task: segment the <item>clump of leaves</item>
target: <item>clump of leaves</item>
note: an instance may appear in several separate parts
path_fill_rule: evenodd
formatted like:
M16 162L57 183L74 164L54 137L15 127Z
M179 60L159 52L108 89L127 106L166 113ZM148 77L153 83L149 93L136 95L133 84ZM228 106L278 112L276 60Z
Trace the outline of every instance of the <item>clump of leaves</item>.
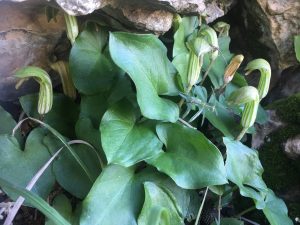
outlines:
M78 35L76 18L66 16L68 35L72 43L69 62L60 62L51 65L61 76L65 95L53 93L51 105L48 96L43 103L44 93L20 97L20 102L33 127L28 136L24 148L10 132L16 135L15 122L4 110L0 111L2 117L8 118L0 136L0 184L13 200L20 195L26 198L24 203L40 209L48 218L46 224L118 225L149 224L181 225L186 221L199 223L208 191L212 197L217 214L209 224L244 224L242 214L232 218L224 218L220 209L228 204L228 194L238 189L242 196L253 199L254 208L263 211L271 225L291 224L285 204L266 185L262 178L263 169L256 150L250 148L241 142L246 133L254 132L253 123L264 123L265 113L258 103L267 94L271 73L268 62L260 58L248 64L247 71L260 70L261 80L258 89L248 86L244 76L236 72L244 59L241 55L234 57L229 51L228 25L223 23L216 27L220 34L206 24L200 24L197 17L174 17L174 42L171 60L167 55L167 49L159 38L151 34L138 34L115 31L110 33L108 28L88 23ZM51 206L43 200L48 196L56 181L67 192L77 198L77 205L72 207L70 200L62 193L54 199ZM42 175L30 192L24 188L44 164L56 152L57 158ZM39 77L40 69L29 68L16 72L29 71L26 76ZM91 143L87 145L70 146L68 140L80 139L79 143ZM196 192L201 189L207 190L203 198ZM202 126L204 122L209 124L209 130ZM78 92L75 102L74 86ZM13 171L13 176L8 174Z

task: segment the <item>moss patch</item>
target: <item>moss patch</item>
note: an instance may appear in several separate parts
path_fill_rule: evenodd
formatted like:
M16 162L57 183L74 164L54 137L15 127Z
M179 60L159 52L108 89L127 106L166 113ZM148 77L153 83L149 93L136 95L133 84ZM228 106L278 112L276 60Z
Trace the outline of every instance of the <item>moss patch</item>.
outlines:
M283 128L276 131L267 137L265 142L259 151L261 161L265 171L262 176L268 187L272 189L275 193L289 189L300 184L300 159L296 161L290 159L284 154L283 145L287 139L295 136L300 133L300 93L287 98L277 101L269 105L267 108L276 110L277 114L287 125ZM300 203L294 204L296 203L286 202L289 209L289 214L292 218L299 217L300 207Z
M277 113L278 116L284 121L288 123L295 124L296 122L299 126L300 124L300 93L296 94L287 98L276 101L268 106L267 109L275 109ZM298 130L299 131L300 133L300 130Z

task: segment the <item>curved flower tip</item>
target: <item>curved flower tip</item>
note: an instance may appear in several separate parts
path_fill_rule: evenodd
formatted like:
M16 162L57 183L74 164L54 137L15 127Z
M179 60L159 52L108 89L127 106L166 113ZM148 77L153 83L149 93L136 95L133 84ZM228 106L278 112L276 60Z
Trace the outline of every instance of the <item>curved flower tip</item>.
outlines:
M227 23L220 21L221 22L217 22L214 26L214 29L221 34L219 35L221 36L229 36L230 25Z
M250 62L249 62L245 69L246 71L245 75L247 75L251 73L251 72L255 70L259 70L261 75L258 87L258 89L260 100L266 96L268 92L270 84L271 76L271 69L270 65L266 60L262 59L256 59Z
M203 55L211 51L212 49L212 48L208 42L203 38L202 37L198 37L189 41L187 44L190 50L191 51L198 57L200 57L200 55Z
M207 26L203 29L199 31L199 35L207 39L207 41L211 46L212 47L211 60L215 60L218 56L219 52L219 48L218 39L216 32L211 28Z
M230 96L227 99L227 101L229 105L236 105L245 104L252 101L258 101L259 99L259 95L258 91L255 87L251 86L247 86L240 88L232 92Z
M31 66L20 69L14 73L16 77L21 79L21 82L16 85L17 89L23 82L23 81L28 79L32 77L33 78L39 83L40 87L38 103L38 109L37 109L39 114L43 115L47 113L51 110L53 102L53 96L52 83L50 78L46 71L43 70L37 67Z

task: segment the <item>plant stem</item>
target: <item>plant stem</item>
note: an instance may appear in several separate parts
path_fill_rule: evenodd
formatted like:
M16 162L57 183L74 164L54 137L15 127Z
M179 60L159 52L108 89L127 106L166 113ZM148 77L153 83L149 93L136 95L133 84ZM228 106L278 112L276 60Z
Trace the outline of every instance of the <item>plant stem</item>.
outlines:
M243 211L235 216L234 217L240 218L242 216L247 213L252 211L256 209L256 207L254 206L251 207Z
M186 126L193 129L198 129L194 127L184 120L180 118L177 120L179 121Z
M247 128L243 128L239 135L237 136L235 140L238 141L240 141L243 137L247 131L249 129Z
M198 225L199 221L200 221L201 215L203 208L206 198L208 190L208 186L205 191L205 193L201 204L198 212L196 220L194 225Z
M200 84L202 87L203 85L203 84L209 72L210 71L215 60L212 60L209 65L206 71Z
M193 86L194 85L189 85L186 90L185 93L185 94L189 94L189 93L191 90ZM178 104L179 108L181 108L184 102L184 98L181 98L180 102Z

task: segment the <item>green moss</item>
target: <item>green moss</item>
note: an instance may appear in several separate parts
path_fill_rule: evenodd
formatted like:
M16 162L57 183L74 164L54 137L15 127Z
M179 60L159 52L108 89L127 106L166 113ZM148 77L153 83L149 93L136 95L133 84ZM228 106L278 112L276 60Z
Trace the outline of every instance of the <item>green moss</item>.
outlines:
M276 109L277 115L284 121L288 123L292 123L292 124L296 123L300 124L300 93L296 94L287 98L276 101L268 106L267 108L270 109Z
M261 161L265 171L262 176L268 187L275 191L275 193L288 190L293 187L300 185L300 159L296 161L288 158L284 153L283 146L287 139L295 136L300 133L300 93L290 97L274 102L266 108L271 109L275 109L278 115L287 125L283 128L277 130L267 137L265 143L259 151ZM300 203L286 202L289 210L289 214L291 218L299 217L300 207Z
M268 137L266 142L259 152L260 154L260 159L264 168L265 172L263 173L263 177L268 186L276 192L298 184L300 183L300 170L298 166L299 162L290 159L284 154L282 145L288 138L296 135L300 130L300 126L295 125L293 126L290 125L282 129L280 129L275 132Z

